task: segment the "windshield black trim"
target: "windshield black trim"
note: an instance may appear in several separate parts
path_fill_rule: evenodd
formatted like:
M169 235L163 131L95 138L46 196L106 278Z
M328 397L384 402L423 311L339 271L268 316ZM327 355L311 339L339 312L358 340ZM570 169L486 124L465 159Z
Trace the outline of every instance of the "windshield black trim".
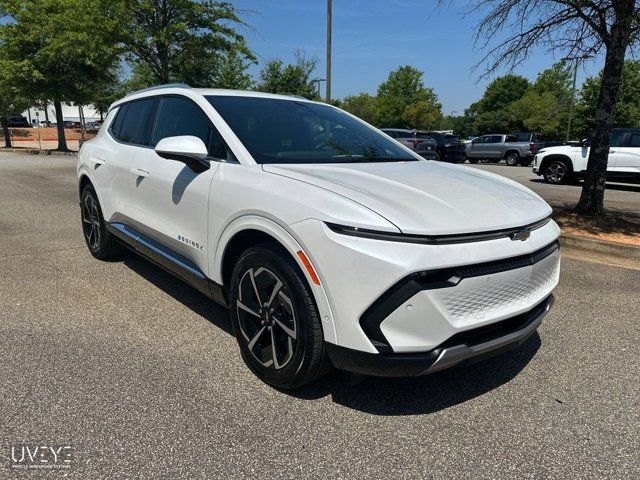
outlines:
M364 229L324 222L333 232L345 235L378 240L431 245L438 245L455 244L475 242L491 240L503 238L510 238L514 235L532 231L542 227L550 221L552 217L547 217L536 222L523 226L497 230L460 234L434 235L422 235L386 232ZM520 238L512 238L516 241Z

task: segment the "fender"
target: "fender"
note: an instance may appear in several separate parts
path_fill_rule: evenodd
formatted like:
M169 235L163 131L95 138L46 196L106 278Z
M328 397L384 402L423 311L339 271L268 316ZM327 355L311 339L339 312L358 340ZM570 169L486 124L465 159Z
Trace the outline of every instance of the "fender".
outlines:
M211 279L222 286L223 281L222 274L223 258L229 241L239 232L251 229L263 232L275 238L289 253L304 274L317 305L322 322L324 339L329 342L337 344L337 335L333 317L328 299L322 283L318 285L314 284L297 254L300 250L305 251L304 247L283 227L277 223L264 217L253 215L245 215L235 219L227 225L219 238L215 251L215 257L210 259L210 265Z

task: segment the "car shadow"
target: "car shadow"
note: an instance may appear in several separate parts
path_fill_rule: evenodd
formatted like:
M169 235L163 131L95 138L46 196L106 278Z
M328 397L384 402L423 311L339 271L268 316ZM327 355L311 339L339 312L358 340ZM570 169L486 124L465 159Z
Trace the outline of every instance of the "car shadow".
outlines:
M336 371L321 380L302 389L285 393L300 399L312 400L330 396L333 402L351 409L375 415L388 416L401 416L429 414L460 404L482 395L510 381L524 369L534 356L542 343L537 331L526 342L515 349L477 363L461 366L426 376L411 378L387 378L358 375L340 371Z
M232 326L228 319L228 310L215 302L189 285L157 266L142 258L138 254L131 253L123 259L123 263L134 272L165 292L179 302L229 335L233 335Z
M426 376L413 378L385 378L360 375L336 370L313 384L298 390L282 392L298 399L315 400L329 396L337 404L356 410L376 415L391 416L397 415L401 416L433 413L476 398L512 380L527 366L541 345L537 332L523 344L513 350L475 364L467 365ZM233 335L227 309L217 304L207 297L159 267L132 253L123 259L124 265L227 334Z

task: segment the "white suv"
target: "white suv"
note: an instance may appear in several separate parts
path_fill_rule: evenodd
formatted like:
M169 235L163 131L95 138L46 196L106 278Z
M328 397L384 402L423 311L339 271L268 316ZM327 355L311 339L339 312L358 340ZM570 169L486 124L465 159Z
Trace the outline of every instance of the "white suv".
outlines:
M565 184L580 179L586 172L590 148L590 143L587 139L580 144L551 147L542 149L534 158L532 171L538 175L543 175L546 181L553 184ZM607 165L607 180L616 181L640 182L640 128L627 128L625 129L613 129L610 140L610 148Z
M244 360L256 375L277 388L296 388L321 376L331 366L367 374L406 376L425 374L515 347L535 331L551 304L559 276L559 228L550 218L551 208L533 192L503 177L463 167L427 161L361 120L333 106L292 97L249 92L165 86L134 93L115 103L96 138L82 145L77 169L83 231L91 254L102 260L122 254L123 244L157 263L213 299L229 306L233 328Z

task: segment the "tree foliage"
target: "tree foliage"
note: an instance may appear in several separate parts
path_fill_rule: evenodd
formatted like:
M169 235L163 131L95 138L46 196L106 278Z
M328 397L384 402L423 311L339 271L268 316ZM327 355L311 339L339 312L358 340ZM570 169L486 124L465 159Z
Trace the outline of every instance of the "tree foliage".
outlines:
M122 14L121 39L127 49L129 59L136 65L137 81L151 84L177 82L184 82L197 87L211 86L215 81L220 60L228 54L237 55L253 62L254 57L247 47L244 38L234 27L244 25L239 12L230 2L220 2L208 0L118 0L114 2Z
M566 129L571 99L572 77L570 70L565 62L560 62L539 74L537 80L527 88L522 97L510 104L509 111L512 124L521 124L525 130L537 133L543 139L560 139L564 137Z
M59 150L67 150L61 108L61 102L88 104L92 99L93 85L113 82L112 74L119 58L120 51L114 44L113 39L118 29L118 22L110 8L107 0L0 0L0 8L9 16L9 21L0 27L0 46L6 56L7 65L13 65L21 96L28 98L53 101L57 114Z
M266 63L259 75L259 79L257 87L260 91L271 93L297 95L310 99L319 99L316 80L314 73L317 66L317 59L314 57L308 59L302 51L297 51L295 54L296 64L285 64L282 60L278 59L272 60Z
M614 123L614 127L635 127L640 126L640 60L626 60L623 68L621 85L616 107L616 113ZM586 79L581 89L579 102L576 108L576 131L581 139L590 136L593 130L595 122L595 117L602 80L602 71L598 75Z
M520 100L530 86L530 82L522 76L510 74L496 78L488 85L481 99L473 104L466 110L465 115L469 117L473 123L473 130L475 134L483 134L508 130L518 130L523 126L513 119L510 113L510 107L512 103Z
M380 125L380 114L379 103L377 98L366 93L361 93L359 94L345 97L340 103L340 107L365 121L373 125Z
M386 81L378 87L377 96L380 109L380 123L386 127L406 127L419 128L437 118L441 118L441 106L433 89L425 87L423 79L423 73L414 67L406 65L390 73Z

